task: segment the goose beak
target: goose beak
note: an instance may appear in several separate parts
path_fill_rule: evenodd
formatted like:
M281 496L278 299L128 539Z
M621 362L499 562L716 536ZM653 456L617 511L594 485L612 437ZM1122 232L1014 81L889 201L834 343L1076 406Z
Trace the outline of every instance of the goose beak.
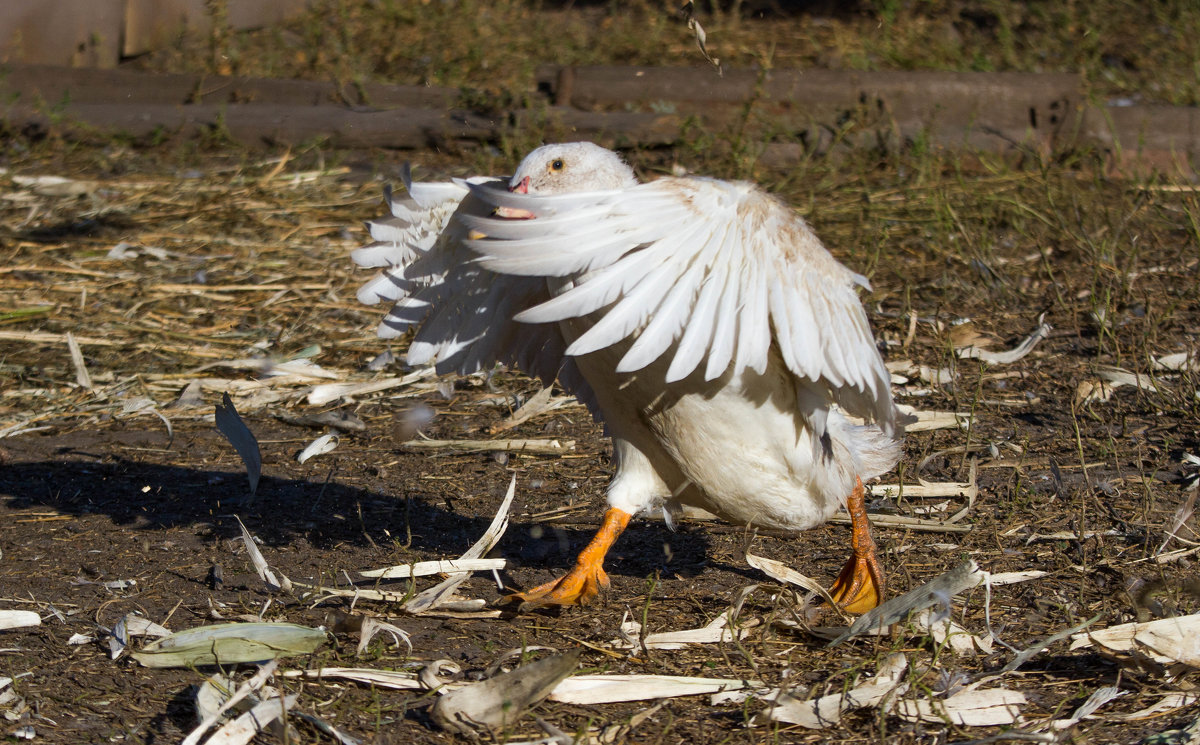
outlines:
M534 214L524 209L500 206L502 207L497 207L494 214L498 217L506 219L534 219ZM513 193L528 194L529 188L530 178L527 176L518 183L509 187L509 191Z

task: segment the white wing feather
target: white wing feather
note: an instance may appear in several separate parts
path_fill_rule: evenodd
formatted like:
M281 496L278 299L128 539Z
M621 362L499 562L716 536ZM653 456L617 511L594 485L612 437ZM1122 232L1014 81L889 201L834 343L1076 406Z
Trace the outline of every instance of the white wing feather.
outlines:
M413 328L419 329L406 354L408 363L414 365L436 363L439 372L469 373L492 368L497 362L514 365L548 383L556 379L596 412L595 395L565 353L565 342L555 324L515 322L514 315L552 299L542 276L513 276L491 272L477 263L466 244L471 225L493 210L491 205L470 194L470 188L481 188L496 180L482 177L452 182L414 183L406 169L404 177L408 198L394 199L389 189L385 193L391 216L367 223L373 242L351 253L357 265L384 269L357 291L359 300L370 305L385 300L394 303L378 328L379 337L396 338Z
M713 380L731 369L763 371L774 346L806 397L819 390L851 413L877 422L888 433L894 428L895 416L885 369L854 287L866 281L835 261L803 221L786 206L750 185L699 178L667 178L621 191L545 196L514 194L489 185L470 187L481 200L534 213L535 219L504 221L483 216L470 218L470 226L487 237L467 241L482 267L490 272L573 278L573 288L518 314L518 320L545 322L590 316L594 323L565 350L566 355L582 355L620 343L629 345L616 372L636 372L668 354L667 382L678 381L703 366L704 379Z

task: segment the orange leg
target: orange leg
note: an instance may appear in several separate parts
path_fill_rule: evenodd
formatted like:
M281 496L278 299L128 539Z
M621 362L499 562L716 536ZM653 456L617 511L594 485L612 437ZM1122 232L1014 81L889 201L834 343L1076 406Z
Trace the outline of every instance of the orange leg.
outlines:
M589 601L610 585L602 565L607 552L626 527L632 515L616 508L609 508L606 512L601 526L594 537L578 556L575 567L567 574L559 579L511 596L511 600L522 601L520 608L524 610L549 605L564 605L583 604Z
M835 601L847 612L861 614L879 605L885 595L886 581L876 554L876 546L870 534L870 525L866 515L864 490L861 479L857 479L856 486L847 500L847 509L851 517L852 533L851 544L853 553L842 569L830 592Z

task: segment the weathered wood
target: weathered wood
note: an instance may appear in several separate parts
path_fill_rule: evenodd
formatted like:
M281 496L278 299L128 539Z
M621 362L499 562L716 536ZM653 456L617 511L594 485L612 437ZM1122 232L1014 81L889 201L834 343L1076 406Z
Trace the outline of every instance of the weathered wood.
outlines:
M594 67L569 68L544 67L537 72L541 88L550 92L556 104L594 111L625 110L666 112L700 117L705 123L724 124L743 115L747 103L753 102L754 116L789 129L802 130L821 125L831 129L849 117L862 125L906 133L950 131L949 141L970 140L992 142L998 134L1000 140L1049 142L1073 130L1082 98L1080 78L1071 74L915 72L884 71L776 70L763 74L750 70L729 70L719 77L709 68Z
M415 149L442 146L462 141L497 141L502 134L522 125L528 114L479 115L466 111L419 108L399 108L382 111L353 110L334 106L294 106L271 104L189 105L102 103L82 103L57 106L52 115L38 108L17 105L1 112L10 129L21 131L51 131L85 141L120 135L141 139L219 132L244 145L294 144L323 139L330 147ZM551 111L543 121L561 136L591 139L618 147L639 144L667 144L678 138L679 124L674 118L640 114L566 111Z
M335 106L294 106L271 104L190 105L142 104L135 105L92 103L67 105L57 108L52 117L39 109L21 106L9 108L4 113L9 128L24 131L42 129L85 141L100 139L119 134L141 139L219 132L244 145L291 144L322 140L332 147L425 148L456 140L496 140L504 121L465 112L410 108L381 111L357 111Z
M204 32L211 28L211 19L205 7L205 0L125 0L122 53L125 57L141 54L173 41L183 29ZM276 24L304 10L307 0L227 0L228 22L233 29L255 28Z
M3 0L0 4L0 60L32 63L111 68L116 65L121 57L139 54L174 40L183 29L204 32L212 25L204 0ZM227 22L234 29L245 29L276 23L303 10L307 0L227 0Z
M249 146L322 140L332 147L420 148L450 146L466 141L494 142L511 133L535 130L550 140L589 139L611 147L662 146L679 142L689 116L716 133L735 125L764 144L763 161L783 167L832 148L897 147L919 140L936 147L1011 154L1015 157L1089 145L1108 152L1114 175L1141 175L1153 170L1192 174L1200 154L1200 109L1167 106L1110 108L1084 106L1073 75L777 71L760 81L754 73L731 71L719 79L706 69L600 68L548 68L540 71L545 89L576 104L484 115L454 109L458 96L454 90L408 86L341 87L325 82L151 74L117 70L82 70L37 66L12 66L0 76L0 115L9 130L53 131L81 140L99 140L120 132L138 138L187 135L218 130ZM746 119L745 103L754 99L753 116Z
M369 83L361 86L320 81L314 81L212 76L196 74L162 74L120 70L77 69L42 65L9 65L0 76L0 100L25 104L96 103L161 104L246 103L313 105L341 103L354 106L450 108L458 98L457 90L447 88Z
M536 73L539 84L554 96L556 105L570 105L586 109L599 109L628 104L646 105L658 102L698 102L708 104L742 104L758 94L776 101L805 105L812 102L844 106L859 103L865 98L905 97L921 99L924 106L951 103L948 98L1001 101L1010 100L1037 101L1079 97L1081 90L1081 77L1068 73L1029 73L1007 72L991 73L924 71L772 70L764 74L754 70L728 70L719 77L709 67L681 68L631 67L574 67L542 66Z
M1142 177L1154 172L1190 176L1200 170L1200 109L1193 107L1180 107L1156 105L1139 105L1124 107L1090 107L1085 110L1080 128L1080 140L1093 143L1110 153L1109 166L1112 175Z
M121 27L123 20L124 0L1 0L0 5L0 60L20 60L45 64L115 67L119 59Z
M611 148L623 148L637 146L659 146L672 144L680 139L684 119L675 115L629 112L595 112L581 111L568 107L551 107L545 111L520 111L512 113L513 123L517 130L533 127L544 129L551 138L561 140L586 139Z

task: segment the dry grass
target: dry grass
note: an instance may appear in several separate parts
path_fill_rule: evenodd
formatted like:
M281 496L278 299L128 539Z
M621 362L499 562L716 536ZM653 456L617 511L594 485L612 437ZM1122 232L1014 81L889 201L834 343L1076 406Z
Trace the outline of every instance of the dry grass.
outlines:
M111 662L98 643L65 652L62 639L137 610L176 629L246 613L335 628L335 643L295 666L356 665L402 670L450 655L480 673L512 647L585 648L584 663L605 671L757 678L804 699L848 689L894 652L906 657L910 701L995 674L1017 656L1013 649L960 657L919 627L831 649L795 622L791 597L745 564L747 549L826 581L844 557L844 529L831 526L792 540L727 526L692 526L675 535L644 522L624 536L610 564L615 584L606 603L588 609L513 619L391 618L412 635L414 652L378 640L356 659L349 599L265 598L254 582L205 583L214 564L243 572L233 508L265 542L265 557L297 582L343 584L342 570L455 557L480 534L514 472L520 498L503 552L525 562L512 576L527 586L547 578L594 525L607 468L605 443L578 408L553 409L503 432L504 439L573 439L577 450L556 455L403 452L393 441L397 412L419 400L438 415L428 433L441 440L482 439L536 386L506 373L490 381L409 381L350 403L367 431L302 467L292 457L316 433L273 419L310 413L311 377L264 379L245 358L311 359L343 381L368 382L396 374L363 369L384 346L371 335L379 310L357 306L348 252L364 239L356 223L378 214L380 185L410 156L422 177L505 171L545 133L529 130L521 141L456 153L245 153L215 139L140 150L10 138L3 143L0 200L0 432L28 434L0 440L4 605L41 610L46 625L4 644L21 696L37 707L24 714L45 743L117 737L136 742L179 740L193 719L187 689L202 677L193 671L148 671ZM1081 152L1020 164L910 146L806 161L784 174L757 159L762 142L713 149L732 133L696 131L677 150L627 153L646 177L682 165L697 172L756 178L801 210L838 256L873 279L867 307L890 360L912 360L910 380L896 388L905 404L971 413L971 427L910 434L900 478L959 482L976 466L979 494L957 534L879 531L896 592L909 590L970 557L991 571L1045 570L1041 580L995 589L989 610L993 632L1020 651L1099 615L1098 625L1193 612L1198 605L1187 550L1160 564L1154 556L1166 537L1189 551L1197 536L1177 477L1182 453L1200 453L1200 374L1156 369L1154 359L1200 348L1200 195L1188 185L1105 180L1099 159ZM381 63L400 79L494 88L494 95L519 97L531 69L503 65L510 48L468 51L459 39L512 38L524 17L524 49L572 49L561 61L604 61L622 44L652 61L694 60L691 42L674 18L648 5L559 10L508 2L435 2L383 5L393 24L366 22L363 5L322 5L292 29L231 38L242 73L376 76ZM876 707L851 714L835 729L816 733L779 723L745 727L765 705L676 699L640 722L643 704L544 706L537 713L569 734L639 721L615 741L876 742L967 741L1006 732L900 719ZM1064 733L1075 740L1127 742L1192 723L1194 709L1129 723L1116 718L1194 686L1194 672L1172 678L1055 642L1001 681L1029 695L1017 738L1070 714L1103 684L1127 694ZM718 56L753 61L773 38L775 60L815 60L799 51L812 38L865 65L940 65L909 40L940 18L930 4L890 6L824 22L800 15L769 26L725 14L705 24ZM1027 66L1036 44L1094 22L1097 55L1118 39L1103 28L1146 29L1126 48L1175 59L1152 29L1169 15L1186 20L1191 6L1156 4L1135 24L1126 5L1031 7L995 2L960 7L947 23L976 44L981 66ZM444 743L425 716L426 696L332 682L286 680L301 704L362 739ZM764 583L732 615L747 622L744 637L678 651L615 649L609 645L626 611L652 634L706 626L752 582ZM207 423L221 391L229 391L262 442L267 485L256 504L243 504L238 461ZM1043 312L1056 331L1011 367L959 359L955 349L980 334L1007 348L1029 333ZM1103 365L1123 368L1154 384L1120 388L1106 401L1077 395ZM964 501L902 497L873 507L929 519L964 508ZM953 619L975 635L988 628L977 593L952 606ZM75 576L138 579L137 589L113 591L67 581ZM199 405L166 409L193 379L201 382ZM91 388L84 386L65 339L69 331L80 345ZM357 614L397 616L395 604L360 601ZM485 576L464 586L477 598L497 595ZM519 740L543 734L526 720L504 736ZM75 180L54 186L13 179L47 174ZM173 421L178 440L169 443L151 406ZM516 76L497 83L484 73L483 60ZM1017 31L1004 58L1001 16ZM1162 96L1188 101L1188 82ZM109 255L123 241L140 256ZM274 55L251 53L271 38ZM185 53L162 66L195 63Z
M976 0L972 2L879 0L843 5L837 13L781 13L767 2L759 12L742 3L699 3L698 17L707 31L710 52L731 67L826 68L864 70L919 70L1078 72L1098 97L1189 105L1200 103L1200 47L1194 29L1200 27L1200 7L1187 0L1169 0L1147 4L1124 0L1048 3L1013 0ZM533 90L533 73L538 64L704 65L674 0L615 0L593 4L528 0L458 0L454 2L406 0L320 0L304 15L281 28L242 34L227 33L181 39L174 49L164 50L138 62L147 69L194 70L278 77L330 78L349 82L373 80L460 87L469 100L519 101Z
M1185 567L1150 562L1183 496L1163 475L1178 472L1178 454L1198 451L1196 375L1153 370L1153 358L1196 347L1200 333L1195 192L1102 180L1089 168L963 170L956 156L905 152L808 163L803 173L761 174L804 211L842 259L872 275L871 314L889 357L947 371L932 385L915 376L897 390L903 402L973 414L970 430L912 434L902 479L964 480L972 457L978 464L980 493L960 535L882 531L897 591L910 589L969 557L993 571L1039 569L1051 573L1033 584L998 589L990 611L995 630L1018 650L1101 613L1103 625L1194 610ZM367 396L356 406L370 439L347 438L334 454L341 466L298 466L288 455L313 437L266 418L311 413L304 397L319 380L299 376L265 380L238 359L310 357L340 380L368 382L380 376L360 367L384 346L370 336L377 312L357 306L347 252L363 239L353 223L378 212L379 176L395 169L394 156L340 155L335 163L316 150L275 157L201 150L69 152L37 144L9 159L15 175L70 175L71 185L5 181L0 430L29 433L7 442L70 442L75 433L162 430L151 406L168 417L189 446L144 449L106 478L110 491L131 467L130 500L136 505L143 483L160 484L172 505L188 493L189 469L212 462L237 471L236 459L205 433L213 402L227 390L264 440L266 471L335 510L349 499L366 499L361 531L297 557L290 550L310 509L289 508L302 522L247 511L279 546L267 556L296 581L337 584L339 570L454 556L447 546L399 541L397 506L450 478L456 514L487 518L493 490L515 469L522 483L549 483L542 494L528 486L518 523L587 530L593 510L575 499L572 483L600 489L604 446L578 409L541 414L511 431L514 438L571 437L579 449L567 457L398 454L389 439L393 412L415 396L438 412L437 439L478 439L499 422L496 403L532 390L522 378L499 377L498 391L417 381ZM841 548L819 551L820 534L793 541L716 526L661 540L644 525L623 539L612 603L583 614L458 622L454 635L484 667L503 649L524 644L583 645L605 670L750 677L792 686L796 695L824 695L874 671L888 652L907 656L912 699L927 697L956 680L986 678L1012 656L955 657L922 630L826 652L816 637L780 624L793 616L783 594L759 591L740 611L754 626L747 638L680 652L626 655L606 648L627 603L654 633L706 626L750 579L742 568L746 546L826 580ZM1005 684L1029 694L1027 731L1043 719L1066 716L1103 681L1133 692L1112 710L1131 713L1179 687L1152 674L1126 672L1088 652L1067 653L1061 643ZM382 721L417 740L434 737L407 709L423 699L337 687L322 689L342 702L325 716L359 734L379 733ZM8 485L6 493L21 520L84 521L115 547L86 559L122 577L133 537L62 500ZM690 698L640 726L657 737L734 737L762 705L717 706ZM160 620L181 597L199 614L206 595L255 613L262 602L188 584L167 591L158 568L106 613L133 603ZM1027 334L1043 311L1056 330L1032 355L1012 366L992 368L954 355L967 327L1009 346ZM908 723L872 709L848 716L836 732L846 739L917 742L932 736L971 739L973 730ZM437 630L418 618L393 620L415 636L412 656L377 642L365 665L396 668L446 653ZM1077 402L1076 389L1102 364L1155 376L1152 390L1121 389L1108 401ZM567 731L629 718L633 708L554 706L544 713ZM1090 736L1128 741L1160 726L1105 719L1075 726ZM317 624L328 607L345 610L348 599L328 598L320 609L283 599L271 617ZM19 573L8 584L30 588L33 602L97 603L75 593L58 598L33 575ZM746 165L681 148L670 160L717 172ZM715 564L688 571L662 562L658 539ZM981 600L974 596L953 617L973 634L984 631ZM66 345L67 331L80 343L92 388L81 386ZM167 409L185 383L200 380L200 405ZM135 687L180 690L192 679L158 673ZM647 175L669 167L661 152L631 154ZM58 487L87 482L89 470L59 464ZM776 725L744 731L766 739L798 737L800 732ZM909 498L882 505L922 517L929 501ZM43 710L65 714L57 700L63 693L43 693ZM137 258L108 256L119 242L131 243ZM188 539L186 524L165 533L171 543ZM309 661L314 666L346 663L334 653ZM707 560L690 546L701 534L709 544ZM99 673L113 664L97 655L86 662ZM513 538L508 548L539 545L529 536ZM528 585L542 577L528 568L517 574ZM204 566L166 572L197 577ZM359 606L389 616L392 605ZM1194 538L1186 515L1178 535ZM219 488L218 505L238 489ZM495 593L476 580L472 593ZM37 566L29 556L11 566Z

